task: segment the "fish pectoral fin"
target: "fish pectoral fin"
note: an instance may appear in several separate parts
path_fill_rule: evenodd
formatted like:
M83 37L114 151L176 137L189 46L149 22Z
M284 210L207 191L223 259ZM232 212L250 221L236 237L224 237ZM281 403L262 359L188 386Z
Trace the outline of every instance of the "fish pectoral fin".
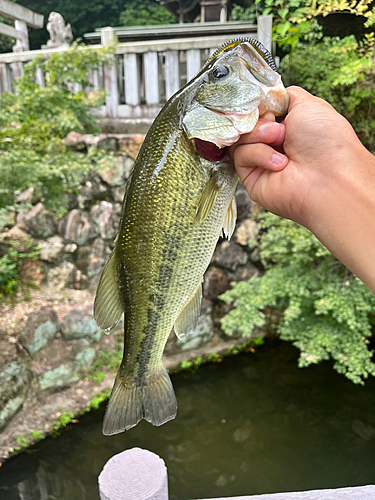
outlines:
M99 327L108 332L109 331L114 328L121 318L123 310L118 291L118 284L116 268L115 251L114 249L102 273L94 303L94 317Z
M103 435L113 435L128 430L136 425L143 418L155 426L159 426L176 417L177 404L172 384L169 376L164 366L160 362L160 366L155 370L139 385L134 377L124 376L121 373L121 366L115 381L105 415L103 423Z
M196 210L195 219L195 223L199 223L203 222L207 217L211 211L214 205L221 188L221 185L219 185L217 172L214 172L205 187L202 193L197 206Z
M181 338L183 335L193 333L197 325L198 320L199 316L202 297L202 286L200 282L198 286L188 301L179 315L176 321L174 326L174 330L178 338Z
M235 195L234 195L229 206L224 219L223 228L223 232L229 241L235 229L235 228L237 216L237 207L236 202Z

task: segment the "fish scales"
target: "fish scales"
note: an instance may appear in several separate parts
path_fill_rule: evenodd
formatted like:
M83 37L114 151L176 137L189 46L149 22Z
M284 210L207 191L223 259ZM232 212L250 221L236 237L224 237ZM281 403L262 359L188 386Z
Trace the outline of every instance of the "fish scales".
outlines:
M270 111L279 114L285 113L287 106L287 94L265 50L257 42L246 40L232 41L217 52L196 77L170 99L153 123L136 160L126 190L119 230L115 248L102 275L94 305L94 314L99 326L107 330L115 326L124 310L124 357L118 372L105 417L103 428L104 434L113 434L131 428L143 417L154 425L160 425L175 417L177 406L171 382L162 363L162 356L166 342L173 327L178 336L193 332L198 318L201 298L201 283L222 230L229 236L233 232L236 215L234 196L237 180L233 163L222 148L235 142L244 131L251 131L258 119L260 111ZM195 139L205 143L203 155ZM244 96L244 90L251 96L249 102ZM210 158L210 148L214 148L214 157Z

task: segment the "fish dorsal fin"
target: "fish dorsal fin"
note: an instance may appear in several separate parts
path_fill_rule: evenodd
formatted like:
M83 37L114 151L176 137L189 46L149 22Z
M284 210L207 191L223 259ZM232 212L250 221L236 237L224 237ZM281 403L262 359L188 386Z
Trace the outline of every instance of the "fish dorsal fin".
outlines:
M183 120L183 124L189 139L196 138L216 144L220 148L230 145L237 141L240 135L230 119L225 114L217 113L201 105L198 105L191 110L187 112Z
M178 338L181 338L183 335L193 333L197 325L198 320L199 316L202 297L202 287L200 282L198 286L188 301L179 315L176 321L174 326L174 330Z
M224 219L223 228L223 232L229 241L235 229L235 228L237 216L237 209L235 196L233 196L233 197L227 211Z
M122 316L123 310L118 291L118 284L116 266L115 251L114 249L102 273L94 303L94 317L99 327L108 332L116 326Z
M214 172L205 187L202 193L196 209L195 222L198 223L204 222L207 217L211 211L214 205L221 188L218 182L218 177L217 172Z

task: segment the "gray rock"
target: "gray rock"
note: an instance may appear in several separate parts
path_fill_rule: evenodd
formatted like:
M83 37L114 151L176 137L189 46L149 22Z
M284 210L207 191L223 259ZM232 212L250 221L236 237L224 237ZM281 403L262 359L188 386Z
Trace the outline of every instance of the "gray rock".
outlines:
M242 184L243 183L239 183L236 192L237 215L238 221L240 221L246 218L250 215L252 209L253 203L249 197L246 190Z
M43 262L37 260L27 259L22 260L21 265L19 271L19 275L24 282L31 282L36 286L40 286L43 281L44 281L46 277L45 270Z
M204 277L203 287L203 291L204 297L210 300L215 300L230 287L230 283L234 281L234 277L228 271L212 266L210 266Z
M16 203L31 203L33 199L34 191L34 187L31 187L27 189L19 194L16 199Z
M104 332L98 327L92 315L91 308L89 310L81 311L77 310L73 310L68 313L62 321L61 326L61 332L63 339L68 340L87 338L94 342L98 342L102 337Z
M79 194L77 197L77 201L80 209L88 208L91 205L93 200L106 200L109 196L107 187L103 185L102 180L98 174L90 172L83 183L79 187Z
M9 247L13 246L15 242L17 245L17 250L20 252L25 252L29 248L33 241L29 234L22 229L16 225L9 230L0 234L0 244Z
M107 261L110 254L110 251L104 240L100 238L96 238L92 244L93 245L87 246L79 247L77 251L77 265L80 270L86 275L91 278L100 274L104 266Z
M76 268L72 262L64 261L56 267L49 269L47 275L47 279L48 285L58 291L70 285L73 281Z
M82 290L88 288L90 284L90 281L88 277L78 269L76 269L74 273L73 280L73 287L78 290Z
M30 211L18 213L17 222L20 228L27 231L31 235L43 239L53 236L57 230L57 218L52 214L46 211L42 203L37 203Z
M238 268L235 274L235 281L247 281L252 277L259 274L259 270L252 264L249 261L245 266L241 267Z
M32 355L47 345L56 335L58 328L58 319L55 311L46 309L42 309L42 310L31 313L28 317L26 325L24 329L19 336L19 340L23 347Z
M73 131L68 134L68 135L64 140L65 145L77 151L82 151L86 149L85 137L81 134Z
M116 231L112 223L113 205L105 201L101 201L100 203L93 206L91 210L91 215L92 219L96 225L98 231L100 235L103 239L109 239L113 240L116 235Z
M257 223L253 220L249 219L246 219L238 225L234 233L233 238L235 242L243 246L254 247L256 242L259 231Z
M138 134L129 134L127 135L123 135L119 137L119 145L120 149L126 153L127 155L135 160L136 159L140 149L144 140L144 135Z
M109 152L115 152L119 150L118 141L116 137L107 136L109 137L104 137L100 138L97 142L97 148Z
M72 244L68 244L64 247L64 251L68 253L74 253L77 249L78 248L76 244L74 243L70 243Z
M235 271L238 266L246 264L248 259L247 255L241 247L237 244L232 241L223 241L221 245L217 247L215 251L212 259L212 263L219 265L219 266L232 271Z
M212 309L211 305L209 301L203 300L202 308L203 312L199 317L197 326L195 330L192 334L186 335L177 340L177 343L176 343L180 350L184 351L196 348L208 342L213 338L214 334L214 328L213 321L211 315Z
M59 225L59 231L61 235L66 239L75 243L78 245L85 245L88 241L90 239L94 238L98 233L92 223L90 223L88 216L82 210L74 209L65 216L62 220Z
M64 246L64 242L61 237L56 235L44 241L41 241L39 245L40 247L40 256L41 260L51 262L57 260L62 253Z
M9 228L13 227L15 223L15 216L14 212L6 208L2 208L2 216L0 222L0 233Z
M21 407L25 399L31 380L31 374L29 366L29 360L25 357L24 353L18 351L16 345L4 340L0 342L0 429L4 428Z
M251 261L254 262L260 262L261 260L260 248L258 247L256 247L252 252L250 256Z
M79 381L80 377L77 371L77 367L74 363L68 362L52 370L46 372L38 378L41 390L51 389L68 385Z
M113 187L111 190L113 198L115 202L122 203L123 201L125 191L125 187Z
M101 179L112 187L117 186L123 186L128 178L134 163L134 160L126 156L115 156L110 163L106 160L107 165L103 165L104 168L99 172Z
M75 358L78 365L81 369L86 369L91 366L95 358L96 352L94 348L87 348L78 353Z

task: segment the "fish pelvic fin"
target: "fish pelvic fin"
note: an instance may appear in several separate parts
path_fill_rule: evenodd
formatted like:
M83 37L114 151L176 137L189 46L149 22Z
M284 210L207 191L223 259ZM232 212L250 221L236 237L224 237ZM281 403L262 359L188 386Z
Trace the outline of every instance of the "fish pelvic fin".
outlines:
M229 241L235 229L235 228L237 216L237 208L235 196L233 196L233 197L227 211L224 219L223 228L223 232Z
M221 188L219 184L218 176L217 172L214 172L205 187L202 193L196 209L195 219L195 223L203 223L213 208Z
M175 418L177 411L177 404L171 380L164 366L160 362L160 367L156 370L148 377L142 383L138 383L134 377L125 377L121 376L121 367L117 375L104 418L102 431L104 435L114 435L130 429L138 424L139 421L144 418L154 426L159 426Z
M94 303L94 317L99 327L108 332L115 327L121 318L123 312L123 308L120 299L118 288L117 272L116 268L115 249L111 255L102 273L98 287Z
M174 328L177 337L180 338L187 334L193 333L197 325L198 319L199 317L202 298L202 286L200 282L198 286L191 296L180 313L175 323Z

